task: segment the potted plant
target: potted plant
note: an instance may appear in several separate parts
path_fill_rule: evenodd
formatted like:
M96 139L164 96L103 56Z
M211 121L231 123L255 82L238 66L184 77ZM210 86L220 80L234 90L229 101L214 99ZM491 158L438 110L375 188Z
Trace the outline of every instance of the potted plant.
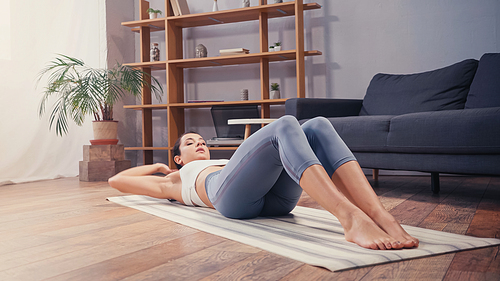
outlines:
M161 14L163 13L159 10L157 10L150 8L148 8L147 11L149 14L150 19L154 19L158 17L158 14L162 15Z
M279 85L278 83L272 83L271 86L270 98L273 99L278 99L280 98L280 94Z
M55 124L56 134L61 136L68 132L68 116L78 125L82 126L86 114L94 117L93 127L95 140L101 140L91 144L117 144L117 121L113 121L113 105L128 93L140 97L143 87L148 87L158 100L161 100L162 87L158 80L144 71L117 63L112 69L97 69L89 67L81 60L64 55L60 55L39 73L38 83L43 76L48 75L48 80L39 109L40 118L44 113L47 101L54 94L57 98L50 115L49 130Z
M274 46L274 51L281 51L281 42L276 42Z
M270 46L269 47L269 52L274 52L275 48L274 50L274 45Z

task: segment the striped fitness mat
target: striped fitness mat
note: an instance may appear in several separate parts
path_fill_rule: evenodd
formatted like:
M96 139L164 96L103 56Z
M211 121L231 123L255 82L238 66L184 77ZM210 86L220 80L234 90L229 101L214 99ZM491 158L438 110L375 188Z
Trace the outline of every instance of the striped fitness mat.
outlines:
M249 245L311 265L323 267L332 271L336 271L440 254L475 248L485 247L500 244L500 239L488 238L479 238L408 226L403 226L407 232L420 240L420 246L415 249L391 250L385 251L365 249L345 240L343 234L343 229L338 220L327 211L297 206L290 215L278 217L262 217L246 220L238 220L225 218L212 208L190 207L160 199L137 195L107 198L107 200L132 208L209 233Z

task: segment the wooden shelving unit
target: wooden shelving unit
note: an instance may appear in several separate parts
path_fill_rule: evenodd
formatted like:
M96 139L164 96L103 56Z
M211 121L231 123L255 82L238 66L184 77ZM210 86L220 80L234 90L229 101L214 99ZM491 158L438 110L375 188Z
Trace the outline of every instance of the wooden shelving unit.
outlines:
M284 104L287 99L269 99L269 62L296 60L297 97L305 97L305 56L322 55L319 50L304 51L304 35L303 12L309 10L322 8L318 3L310 3L304 4L302 0L298 0L274 4L267 4L267 0L259 0L259 6L204 13L174 16L169 3L170 0L165 0L166 18L150 19L147 12L150 4L144 0L139 0L140 6L140 20L125 22L121 25L129 27L140 34L140 47L141 61L127 64L131 66L140 68L144 71L150 73L155 70L166 70L167 92L167 100L165 104L151 104L151 94L147 88L143 89L141 105L127 105L123 108L138 110L142 111L142 147L129 147L125 150L141 150L144 154L144 164L153 163L153 150L169 150L170 165L173 165L171 158L172 145L184 131L184 109L210 107L214 105L231 105L254 104L261 105L261 118L270 118L270 105ZM260 100L198 103L185 103L183 71L187 68L195 68L237 65L242 64L260 64L260 74L261 96ZM185 28L241 22L259 20L260 49L258 53L229 56L185 59L183 55L183 46L182 29ZM268 19L289 16L295 16L296 49L276 52L268 52ZM167 111L167 117L168 147L153 147L152 118L152 110L163 109ZM166 61L149 62L150 32L165 32L166 44ZM211 150L231 150L236 148L211 148Z

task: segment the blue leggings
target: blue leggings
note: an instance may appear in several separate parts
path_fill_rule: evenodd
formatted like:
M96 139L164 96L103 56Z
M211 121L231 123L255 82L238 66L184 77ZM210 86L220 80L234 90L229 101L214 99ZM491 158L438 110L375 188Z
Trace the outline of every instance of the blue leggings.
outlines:
M227 164L222 170L209 174L206 179L205 186L209 200L220 213L226 217L242 219L260 216L276 216L288 214L296 205L302 192L299 182L302 174L310 165L319 164L323 166L330 177L338 167L345 163L356 159L327 119L322 117L317 117L306 122L301 126L293 116L285 116L262 128L248 138L236 151Z

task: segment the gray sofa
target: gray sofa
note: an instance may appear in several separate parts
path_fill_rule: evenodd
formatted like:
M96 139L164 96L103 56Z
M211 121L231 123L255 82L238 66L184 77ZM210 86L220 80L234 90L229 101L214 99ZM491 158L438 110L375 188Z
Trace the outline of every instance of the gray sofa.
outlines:
M329 99L290 99L286 101L286 114L293 115L302 122L317 116L327 117L355 155L362 167L374 169L400 170L430 172L433 192L439 193L439 173L486 175L500 175L500 54L484 54L480 60L469 59L437 70L407 75L379 74L373 76L363 100Z

